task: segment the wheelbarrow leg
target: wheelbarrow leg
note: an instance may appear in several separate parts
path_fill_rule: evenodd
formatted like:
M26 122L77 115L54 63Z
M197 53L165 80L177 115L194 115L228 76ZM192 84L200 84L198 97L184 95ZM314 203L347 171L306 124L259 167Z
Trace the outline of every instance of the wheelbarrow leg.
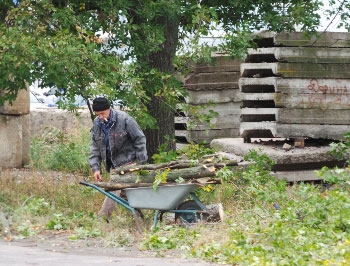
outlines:
M143 233L141 228L140 225L137 214L135 213L137 212L133 212L133 214L132 214L138 231L142 236Z
M162 214L163 216L163 211L158 210L155 214L153 220L152 230L154 230L156 228L158 220L158 216L161 220Z
M106 196L110 198L130 211L131 211L136 224L138 230L140 234L143 234L139 222L137 218L138 218L134 208L130 206L128 202L120 197L111 192L108 192L93 184L82 181L78 182L82 185L88 186L93 188L97 190Z

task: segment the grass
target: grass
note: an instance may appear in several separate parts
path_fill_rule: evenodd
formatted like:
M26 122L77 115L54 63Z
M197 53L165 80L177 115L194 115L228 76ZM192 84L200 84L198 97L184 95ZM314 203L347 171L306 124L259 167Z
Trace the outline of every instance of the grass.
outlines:
M255 162L245 170L223 168L217 175L222 178L223 184L204 188L196 193L205 204L222 202L225 212L225 221L220 223L200 224L184 227L164 222L160 223L156 230L151 230L154 211L144 210L145 220L141 222L145 234L142 238L138 233L130 212L118 205L109 225L96 216L104 198L102 194L93 189L77 184L81 179L92 180L87 164L88 150L88 132L82 130L69 133L64 133L54 130L32 141L32 160L26 171L9 170L0 172L0 211L4 213L11 225L12 238L30 238L49 232L67 232L67 242L82 239L88 241L97 241L101 246L110 247L136 246L141 249L157 251L160 256L170 250L178 250L186 255L222 264L237 265L348 265L350 261L350 179L347 171L331 171L324 169L319 173L330 182L328 187L309 183L289 184L270 175L270 168L273 162L266 156L252 150L244 159ZM187 147L185 152L194 158L203 152L198 145L191 148ZM72 163L66 162L69 157Z

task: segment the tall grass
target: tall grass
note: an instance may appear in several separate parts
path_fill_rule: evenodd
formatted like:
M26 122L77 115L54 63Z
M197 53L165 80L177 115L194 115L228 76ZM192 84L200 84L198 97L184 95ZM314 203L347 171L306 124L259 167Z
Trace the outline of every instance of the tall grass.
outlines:
M90 175L90 170L87 158L89 155L89 145L90 135L88 129L83 127L78 129L73 129L68 132L63 132L53 127L48 129L41 135L43 136L33 138L31 144L31 161L29 165L30 168L42 170L54 170L69 173L74 173L86 176Z

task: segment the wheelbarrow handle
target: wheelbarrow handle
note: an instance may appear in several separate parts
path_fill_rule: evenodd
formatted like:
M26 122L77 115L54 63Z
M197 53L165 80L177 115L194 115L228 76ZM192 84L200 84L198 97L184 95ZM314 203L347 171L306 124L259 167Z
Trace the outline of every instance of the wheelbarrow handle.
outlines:
M90 184L84 181L80 181L79 184L87 186L90 186Z

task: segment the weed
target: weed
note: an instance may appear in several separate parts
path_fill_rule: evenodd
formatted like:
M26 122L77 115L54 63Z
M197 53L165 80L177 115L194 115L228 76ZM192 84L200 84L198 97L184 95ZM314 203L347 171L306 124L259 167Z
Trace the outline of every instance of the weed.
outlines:
M88 163L89 147L88 143L90 138L89 132L85 129L81 129L77 132L70 132L69 134L61 131L55 128L51 128L46 132L44 133L42 137L33 138L31 145L31 163L29 166L37 169L46 170L55 170L64 172L77 173L87 176L90 172L90 168Z
M289 185L284 180L278 180L270 174L272 160L258 151L250 151L244 159L251 162L246 169L225 167L217 172L217 177L222 179L222 184L195 191L204 203L221 202L225 211L225 221L220 223L200 224L187 228L161 222L155 231L150 230L154 214L154 210L142 210L145 218L141 223L144 228L145 237L141 238L138 234L130 212L121 207L116 208L108 225L95 216L105 196L95 190L78 184L81 178L87 174L87 150L89 141L82 131L83 137L76 132L72 135L56 131L51 131L41 138L33 140L31 169L19 175L13 171L0 171L0 207L7 217L12 217L11 229L17 238L28 238L47 231L65 230L70 233L69 239L74 240L96 238L101 240L100 245L118 247L138 245L147 250L154 250L161 253L171 249L180 250L188 255L218 263L234 265L348 265L350 261L350 206L349 173L348 169L322 169L320 174L330 187L321 190L313 184L304 183ZM176 152L176 156L183 156L195 160L214 152L202 145L190 144L184 150ZM344 142L338 150L340 158L349 152L350 142ZM165 161L174 158L175 154L163 154ZM39 173L32 169L44 169L48 171ZM70 154L64 159L64 153ZM52 172L57 168L61 172ZM67 163L66 158L72 163Z

